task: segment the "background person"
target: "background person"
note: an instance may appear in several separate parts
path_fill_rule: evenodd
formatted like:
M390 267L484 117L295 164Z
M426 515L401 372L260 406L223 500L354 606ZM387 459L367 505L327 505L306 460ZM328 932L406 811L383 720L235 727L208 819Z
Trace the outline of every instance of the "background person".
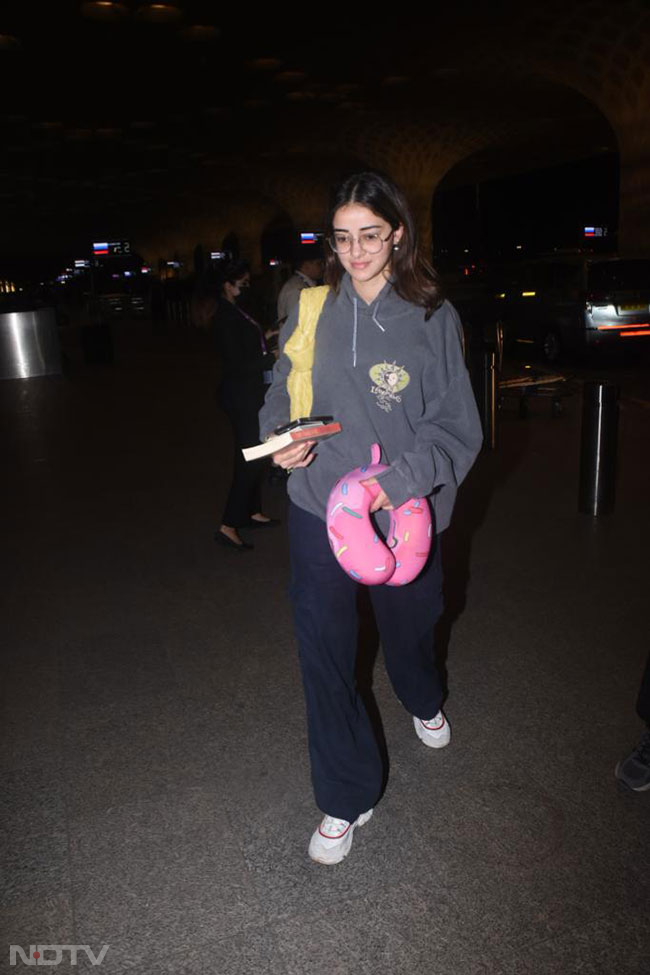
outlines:
M241 449L259 443L258 413L264 398L265 385L275 360L274 354L268 351L263 329L252 317L238 307L237 300L251 278L247 262L238 261L225 265L220 271L220 292L214 319L214 332L222 369L222 376L218 392L218 401L228 416L233 430L233 477L219 529L215 533L215 540L225 546L241 552L254 547L249 543L244 542L239 533L240 528L260 528L277 524L277 520L269 518L262 513L261 496L261 481L266 462L262 460L246 463Z
M650 655L648 656L637 700L637 712L641 720L645 723L646 729L634 750L623 760L617 764L615 772L616 778L629 788L635 791L645 791L650 790Z
M324 277L330 288L317 325L312 373L313 415L332 415L342 423L342 432L311 450L313 443L289 447L273 455L274 462L292 471L288 484L291 573L290 591L306 700L310 757L316 802L325 815L309 844L309 855L318 862L338 863L349 851L355 828L369 819L382 791L383 771L379 750L355 681L357 639L356 582L340 568L328 542L325 522L327 497L337 479L369 459L371 443L379 443L388 469L377 477L380 488L371 511L399 506L412 497L428 497L438 533L449 524L457 488L474 462L482 441L481 427L463 358L458 315L441 297L435 273L418 255L414 222L403 194L391 181L375 173L362 173L348 178L336 191L328 230L330 246ZM437 749L449 743L450 729L442 710L443 693L433 654L434 626L442 610L442 576L439 544L436 539L424 571L406 587L372 586L370 591L388 673L398 697L413 717L416 733L425 744ZM299 321L294 309L281 333L281 354L260 417L262 437L290 418L290 401L286 385L291 363L285 348Z
M290 313L297 307L301 291L305 289L316 286L322 277L323 271L323 262L321 254L313 251L314 244L301 249L298 254L295 265L295 270L291 277L287 280L279 292L277 306L277 321L280 325L285 321Z

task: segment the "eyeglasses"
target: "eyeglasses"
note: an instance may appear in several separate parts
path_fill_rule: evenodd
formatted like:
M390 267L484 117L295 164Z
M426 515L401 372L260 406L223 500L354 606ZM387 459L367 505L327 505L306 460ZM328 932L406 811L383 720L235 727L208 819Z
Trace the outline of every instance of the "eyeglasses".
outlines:
M382 238L380 234L376 232L368 232L360 234L357 239L359 246L365 253L372 254L376 254L380 252L386 242L388 242L394 233L393 229L386 238ZM333 251L339 254L346 254L352 249L354 238L352 234L341 232L335 232L328 238L328 242Z

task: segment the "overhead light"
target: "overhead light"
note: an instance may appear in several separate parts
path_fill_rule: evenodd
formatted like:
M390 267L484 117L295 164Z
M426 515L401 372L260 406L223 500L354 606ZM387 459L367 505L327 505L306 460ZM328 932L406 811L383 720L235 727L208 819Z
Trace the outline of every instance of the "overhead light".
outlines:
M144 3L139 6L136 12L138 19L151 23L162 24L170 24L178 22L182 16L182 12L178 6L170 2L152 2L150 3Z
M186 40L194 42L210 42L218 39L220 35L219 29L212 25L195 24L187 27L182 31L182 35Z
M123 3L118 0L90 0L81 4L81 11L82 15L90 19L106 22L117 22L122 20L129 12L128 7Z
M313 101L316 97L313 91L305 90L297 90L295 91L291 91L286 94L286 99L293 101Z
M306 80L307 76L305 72L297 70L291 71L284 71L274 76L274 81L281 84L295 84Z
M248 69L265 71L270 70L277 70L282 66L282 62L280 59L272 57L259 57L245 62L245 65Z

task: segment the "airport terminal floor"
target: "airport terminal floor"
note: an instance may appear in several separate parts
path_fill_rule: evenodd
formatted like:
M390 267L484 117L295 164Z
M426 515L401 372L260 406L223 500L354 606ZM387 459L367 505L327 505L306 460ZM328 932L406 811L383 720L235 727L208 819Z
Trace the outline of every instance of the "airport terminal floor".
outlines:
M229 482L231 453L228 428L215 403L216 367L207 335L171 325L167 334L153 334L149 322L116 324L114 365L87 364L76 343L69 341L67 376L0 383L4 567L1 663L4 705L0 752L0 800L3 812L0 972L20 970L25 963L9 946L20 946L31 965L61 958L57 970L164 975L399 975L640 975L650 970L650 793L625 792L614 778L614 766L638 741L642 728L633 708L648 647L649 465L650 407L639 397L622 400L616 511L599 520L577 513L580 397L567 398L564 415L553 416L548 400L533 401L526 420L504 402L496 452L484 451L461 492L453 526L443 538L447 609L439 632L438 657L449 692L445 708L453 730L451 746L440 752L424 747L388 684L370 620L364 616L360 680L374 699L390 762L386 793L343 864L326 868L307 859L307 843L320 818L311 796L302 693L286 593L288 558L284 526L248 536L256 548L241 555L214 545L213 534ZM285 520L284 484L265 483L265 511Z

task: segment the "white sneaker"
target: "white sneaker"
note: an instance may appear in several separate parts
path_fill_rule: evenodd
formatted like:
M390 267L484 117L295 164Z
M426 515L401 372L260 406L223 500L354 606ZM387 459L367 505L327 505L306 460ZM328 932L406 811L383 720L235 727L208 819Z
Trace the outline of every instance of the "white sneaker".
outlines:
M312 836L308 848L309 857L316 862L329 865L341 862L350 851L355 828L368 822L373 813L373 809L360 815L354 823L326 815L323 819L319 827Z
M430 719L422 720L416 717L413 718L416 733L423 743L429 747L440 749L448 745L451 737L451 733L449 724L441 709L434 717Z

